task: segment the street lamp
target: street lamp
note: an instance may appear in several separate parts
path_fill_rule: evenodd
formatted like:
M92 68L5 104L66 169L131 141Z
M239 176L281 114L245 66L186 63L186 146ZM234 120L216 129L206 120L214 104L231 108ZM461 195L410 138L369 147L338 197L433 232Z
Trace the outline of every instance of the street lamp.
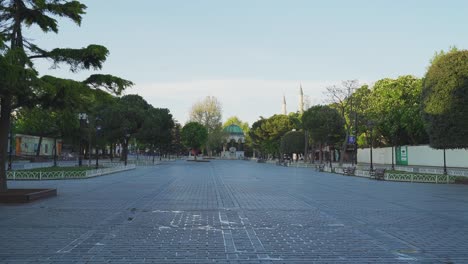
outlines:
M78 162L79 166L82 166L82 158L83 160L82 151L83 153L82 144L82 138L81 131L83 127L84 127L88 120L87 114L85 113L79 113L78 116L80 123L80 130L79 147L79 158Z
M124 161L124 165L127 166L128 149L128 144L130 136L130 134L128 133L126 133L125 138L125 144L124 153L125 151L124 156L125 154Z
M354 142L354 150L353 148L354 156L354 162L353 167L355 163L356 167L358 162L357 159L357 151L358 145L357 141L358 135L358 118L357 111L355 111L354 114L354 122L355 132L354 137L355 135Z
M372 171L374 170L373 165L373 131L374 123L371 121L370 120L367 124L367 125L370 130L370 171Z
M96 149L95 151L96 155L96 164L95 166L97 170L99 166L98 161L98 136L100 129L101 131L101 126L97 125L99 126L96 126L96 139L95 137L96 143L96 147L95 145Z

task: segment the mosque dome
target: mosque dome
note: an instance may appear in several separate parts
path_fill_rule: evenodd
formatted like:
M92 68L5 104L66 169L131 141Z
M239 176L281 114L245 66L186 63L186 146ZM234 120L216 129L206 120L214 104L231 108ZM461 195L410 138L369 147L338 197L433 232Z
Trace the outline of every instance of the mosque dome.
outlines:
M243 131L238 125L232 124L230 125L225 128L224 127L224 131L231 135L242 135L243 137L244 133Z

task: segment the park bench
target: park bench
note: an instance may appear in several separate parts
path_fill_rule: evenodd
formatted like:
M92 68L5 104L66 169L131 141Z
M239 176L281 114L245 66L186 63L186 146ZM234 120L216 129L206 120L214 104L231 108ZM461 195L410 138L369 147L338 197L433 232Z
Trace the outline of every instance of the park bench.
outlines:
M379 169L371 170L370 173L370 177L375 179L378 180L384 180L385 170L387 169L381 168L377 168Z
M288 163L288 161L278 161L277 160L276 165L281 166L288 166L289 161Z
M325 165L323 164L318 164L320 165L316 165L316 171L323 172L324 170Z
M343 169L343 173L346 175L354 175L355 171L356 168L354 167L346 167Z

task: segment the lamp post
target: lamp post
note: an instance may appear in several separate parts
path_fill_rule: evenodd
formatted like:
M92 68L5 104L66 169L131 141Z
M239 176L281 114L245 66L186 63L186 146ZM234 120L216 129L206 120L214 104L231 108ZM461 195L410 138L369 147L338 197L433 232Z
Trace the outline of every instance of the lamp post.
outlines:
M128 149L128 144L130 136L130 134L128 133L126 133L125 138L125 142L124 153L125 151L124 156L125 154L124 161L124 165L127 166Z
M99 166L98 161L98 136L100 129L101 131L101 126L97 125L99 126L96 126L96 138L95 136L96 144L95 146L96 150L95 148L96 160L96 164L95 166L97 170Z
M82 166L83 154L82 142L82 138L81 131L82 129L88 121L88 117L86 113L79 113L78 116L80 124L80 130L79 147L79 156L78 165L81 166Z
M374 170L373 165L373 131L374 123L371 121L370 120L367 124L369 129L370 129L370 171L372 171Z
M358 149L357 151L358 145L357 141L358 135L358 118L357 111L355 111L354 113L355 131L354 137L355 135L354 144L354 163L357 167L358 160L357 159Z

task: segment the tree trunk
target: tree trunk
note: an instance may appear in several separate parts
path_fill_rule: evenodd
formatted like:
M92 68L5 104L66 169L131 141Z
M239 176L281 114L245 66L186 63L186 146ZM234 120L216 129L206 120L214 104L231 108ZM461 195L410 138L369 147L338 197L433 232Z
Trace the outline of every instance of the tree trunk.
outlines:
M113 151L114 149L114 145L112 142L110 145L110 150L109 155L111 163L113 160L114 155Z
M120 161L125 161L124 152L124 147L125 143L121 143L120 146L120 153L119 151L120 157Z
M304 144L304 163L307 163L308 159L308 132L304 130L304 141L305 139Z
M0 192L6 192L8 188L7 185L7 175L5 166L7 161L8 136L10 129L11 107L11 97L7 95L1 98L0 105Z
M346 153L347 143L349 135L349 131L347 131L346 134L345 140L344 140L342 145L341 150L339 161L339 165L342 166L345 154Z
M312 145L312 154L310 158L311 159L311 163L315 164L315 156L316 150L315 145Z
M83 153L83 150L81 136L80 137L79 143L78 158L78 166L81 167L82 165L83 155L82 157Z
M123 146L122 155L124 161L128 161L128 142L124 142Z
M38 146L36 152L36 157L39 157L40 156L40 152L43 138L41 135L39 138Z
M54 150L53 155L54 163L54 167L58 166L57 165L57 140L54 136Z
M321 144L318 146L320 147L319 156L319 163L322 164L323 160L323 145Z

